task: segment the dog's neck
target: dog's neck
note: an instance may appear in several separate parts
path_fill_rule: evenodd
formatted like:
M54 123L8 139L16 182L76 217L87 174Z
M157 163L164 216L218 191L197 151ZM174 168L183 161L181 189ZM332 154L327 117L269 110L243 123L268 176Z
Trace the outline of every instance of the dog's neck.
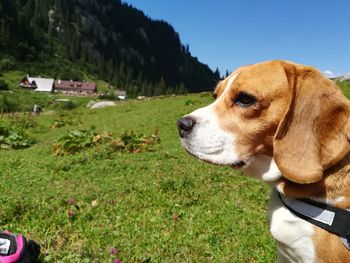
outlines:
M348 153L341 161L332 167L325 171L325 175L323 180L325 188L324 192L324 196L331 199L339 199L335 206L342 208L350 208L350 153Z
M310 184L297 184L283 178L277 185L278 188L282 189L284 194L288 197L297 198L309 198L336 206L340 208L350 208L350 153L348 153L341 161L324 172L323 179L318 182Z

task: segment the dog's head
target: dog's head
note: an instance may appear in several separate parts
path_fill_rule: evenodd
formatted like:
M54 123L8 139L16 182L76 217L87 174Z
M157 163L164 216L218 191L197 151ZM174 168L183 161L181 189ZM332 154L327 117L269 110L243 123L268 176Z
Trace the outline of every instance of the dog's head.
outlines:
M299 184L306 184L316 182L322 178L324 170L341 160L350 150L349 141L350 122L349 103L333 82L325 78L316 70L310 67L283 61L270 61L239 68L218 84L214 93L215 101L211 104L195 111L178 120L177 124L183 145L188 152L202 160L215 164L230 166L237 169L241 169L249 175L260 178L266 181L276 181L282 177Z

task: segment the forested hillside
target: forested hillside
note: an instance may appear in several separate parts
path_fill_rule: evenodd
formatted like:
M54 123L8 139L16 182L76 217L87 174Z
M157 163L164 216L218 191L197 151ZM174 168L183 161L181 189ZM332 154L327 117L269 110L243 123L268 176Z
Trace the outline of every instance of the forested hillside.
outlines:
M182 45L178 34L168 22L152 20L142 12L118 0L0 0L0 71L16 68L32 74L44 74L59 78L81 78L81 72L87 72L107 81L116 89L127 90L130 96L143 95L155 95L175 93L181 93L186 91L197 92L211 89L220 76L218 71L214 72L206 65L201 63L191 55L188 45Z

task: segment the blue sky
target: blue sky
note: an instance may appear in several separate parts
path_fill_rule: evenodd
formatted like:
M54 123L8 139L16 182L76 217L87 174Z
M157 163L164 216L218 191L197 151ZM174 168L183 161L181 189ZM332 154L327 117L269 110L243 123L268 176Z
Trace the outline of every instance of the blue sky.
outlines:
M148 16L154 19L161 19L170 23L180 35L182 43L189 44L192 55L198 57L200 61L207 64L214 70L217 66L222 74L227 70L232 71L238 66L273 59L285 59L317 67L322 71L330 71L335 74L350 72L350 0L344 0L239 0L175 0L171 1L165 0L122 0L143 11Z

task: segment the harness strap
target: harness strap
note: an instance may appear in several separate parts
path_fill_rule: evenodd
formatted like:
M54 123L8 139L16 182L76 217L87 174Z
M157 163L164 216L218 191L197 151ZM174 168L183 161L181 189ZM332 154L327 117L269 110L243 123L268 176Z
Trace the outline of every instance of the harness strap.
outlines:
M350 238L350 211L334 207L330 205L317 202L307 199L294 199L288 198L281 194L276 190L283 204L293 213L297 216L317 226L330 232L346 239Z

